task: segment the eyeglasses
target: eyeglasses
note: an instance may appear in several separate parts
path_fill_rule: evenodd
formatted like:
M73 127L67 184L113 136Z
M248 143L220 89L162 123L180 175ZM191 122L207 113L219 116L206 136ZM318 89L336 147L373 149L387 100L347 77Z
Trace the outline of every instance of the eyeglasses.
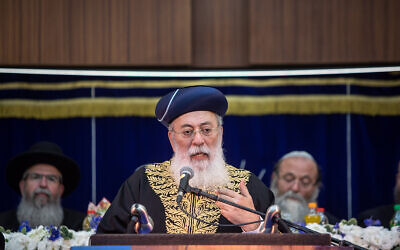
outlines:
M171 131L180 135L185 138L192 138L194 137L196 132L198 132L203 136L208 137L214 135L216 130L220 127L218 126L213 128L208 127L200 128L201 129L186 128L181 131L176 131L172 129L169 131Z
M279 178L285 181L287 184L293 186L297 178L297 180L298 180L301 187L303 188L307 188L314 184L314 181L308 176L304 176L300 178L298 178L293 174L291 173L287 173L280 177Z
M38 182L42 180L43 177L45 177L48 182L54 184L58 184L62 183L62 178L61 176L53 175L47 175L36 173L25 173L23 177L24 180L27 179Z

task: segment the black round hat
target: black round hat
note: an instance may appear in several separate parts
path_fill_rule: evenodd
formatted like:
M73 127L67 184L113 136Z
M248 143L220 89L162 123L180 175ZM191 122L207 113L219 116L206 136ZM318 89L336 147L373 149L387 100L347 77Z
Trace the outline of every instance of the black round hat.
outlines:
M215 88L207 86L193 86L189 87L181 88L170 92L161 98L156 105L155 114L158 120L167 127L174 119L183 114L194 111L211 111L223 117L226 112L228 107L228 103L226 98L222 92Z
M9 161L6 168L6 176L8 184L17 192L20 193L19 184L25 171L32 166L39 163L44 163L52 165L58 169L62 175L62 182L64 186L63 198L69 194L78 186L80 179L80 170L77 164L72 159L65 155L63 153L60 147L54 143L45 141L41 141L31 146L29 150L16 156Z

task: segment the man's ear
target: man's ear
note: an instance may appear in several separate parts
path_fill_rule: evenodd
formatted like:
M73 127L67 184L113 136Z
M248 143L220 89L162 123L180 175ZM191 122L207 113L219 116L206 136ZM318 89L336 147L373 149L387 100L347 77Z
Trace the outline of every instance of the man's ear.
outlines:
M25 181L24 180L20 180L19 184L19 188L21 195L23 195L23 191L25 183Z
M168 132L168 136L170 144L173 150L173 152L175 152L173 140L172 136L173 138L172 131L169 130Z
M276 178L277 178L275 171L273 172L272 173L271 178L271 182Z
M59 187L59 189L60 196L61 198L64 192L65 188L63 184L60 184Z

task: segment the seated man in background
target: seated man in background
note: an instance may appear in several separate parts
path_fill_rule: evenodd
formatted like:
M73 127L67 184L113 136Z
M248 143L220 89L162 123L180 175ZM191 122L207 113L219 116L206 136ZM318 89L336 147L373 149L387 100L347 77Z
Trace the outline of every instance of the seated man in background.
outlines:
M71 229L78 230L82 230L82 224L85 214L81 212L63 208L61 205L61 198L71 193L79 183L80 177L80 171L78 165L71 159L63 154L61 148L54 143L42 141L35 144L28 151L18 155L9 161L6 170L7 183L17 192L20 193L22 197L17 209L7 211L0 214L0 226L13 231L17 231L22 222L28 222L30 227L34 228L40 225L47 226L51 225L56 226L64 225Z
M201 222L189 216L180 210L176 200L180 181L180 169L185 166L190 166L194 173L189 185L210 192L217 193L218 196L246 207L260 211L265 213L269 206L273 204L274 197L271 191L251 172L233 167L225 162L222 145L222 137L223 133L222 118L226 111L228 106L225 96L215 88L203 86L194 86L175 90L160 99L155 110L156 116L160 122L168 128L168 138L174 153L172 159L161 163L149 164L138 169L124 182L117 195L98 226L97 233L123 233L130 231L127 227L131 217L131 206L136 203L143 204L154 221L153 233L212 233L252 231L257 230L260 224L258 215L188 192L184 195L181 203L183 208L194 216L203 220ZM218 224L239 224L257 222L248 225L223 227Z
M271 179L271 183L270 187L276 198L276 204L280 207L282 216L283 218L296 223L304 223L304 216L309 212L308 203L317 201L321 184L321 172L319 167L311 154L304 151L293 151L286 154L275 164ZM325 212L325 214L329 221L329 224L334 224L339 221L332 214Z
M395 204L400 204L400 160L398 164L398 169L396 177L396 181L394 189L394 203L389 205L380 206L375 208L370 209L360 213L357 220L359 225L364 227L368 225L365 225L364 220L367 219L380 220L382 226L389 228L390 226L390 221L392 218L394 214L394 205Z

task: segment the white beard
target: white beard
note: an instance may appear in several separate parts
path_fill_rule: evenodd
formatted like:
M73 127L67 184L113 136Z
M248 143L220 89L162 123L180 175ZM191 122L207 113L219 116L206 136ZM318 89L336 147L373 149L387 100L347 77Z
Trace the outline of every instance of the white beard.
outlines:
M319 192L319 188L316 188L310 200L307 201L303 196L294 192L290 190L283 194L279 194L277 187L276 179L273 179L271 183L270 190L274 193L275 197L275 203L279 206L281 210L281 214L282 218L283 218L296 223L304 223L304 216L309 212L308 205L309 202L315 202L318 196Z
M56 226L60 226L63 220L64 213L62 208L60 199L50 200L47 203L43 202L42 198L30 198L22 197L17 209L17 218L20 223L24 221L28 221L30 227L34 228L40 225L49 226L51 225Z
M204 145L200 146L192 146L187 151L180 149L174 140L175 148L177 149L171 161L170 171L177 185L179 185L180 177L180 169L185 166L191 166L194 172L193 178L189 182L190 186L202 189L208 191L214 191L221 187L226 187L229 183L229 178L224 158L222 146L222 136L220 136L218 140L218 145L215 150L211 149ZM197 153L204 153L208 155L210 159L198 161L193 159L189 156Z

